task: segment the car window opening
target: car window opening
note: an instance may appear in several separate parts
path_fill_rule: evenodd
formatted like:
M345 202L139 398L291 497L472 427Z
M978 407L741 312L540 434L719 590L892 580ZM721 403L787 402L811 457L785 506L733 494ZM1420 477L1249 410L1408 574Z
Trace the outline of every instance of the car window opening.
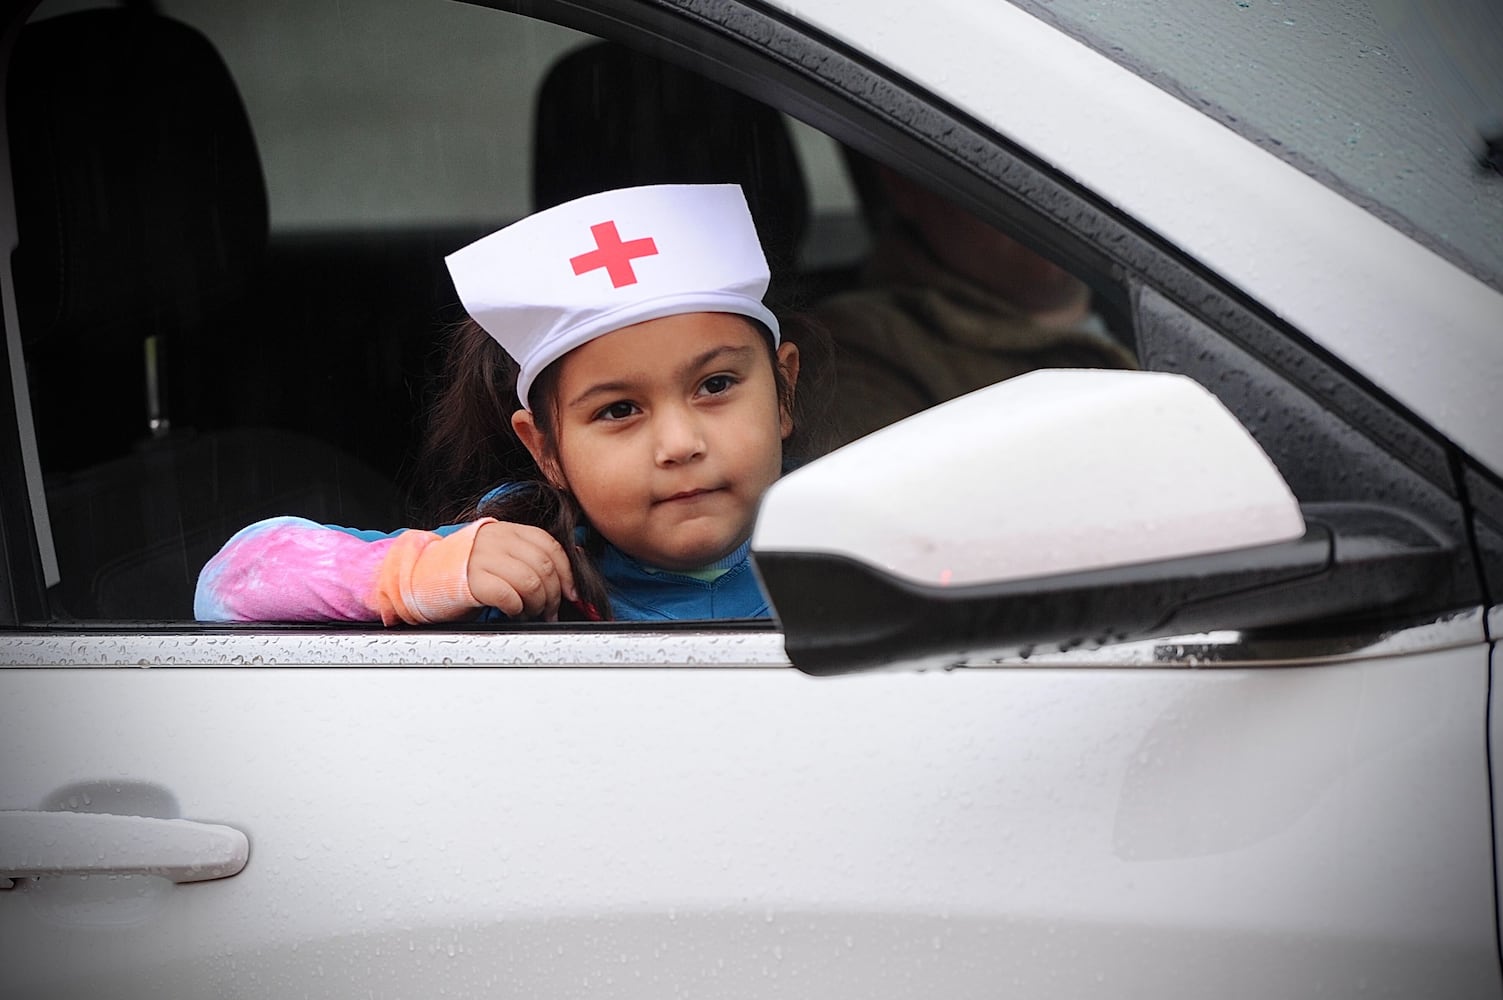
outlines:
M431 19L451 45L483 24L488 57L449 79L372 71L366 39L320 35L286 14L234 21L215 5L179 1L157 16L130 9L70 11L44 3L20 37L9 85L20 236L16 267L28 380L61 580L48 594L54 620L190 620L198 570L241 527L278 514L381 530L412 523L432 502L419 479L422 415L432 400L442 338L464 318L442 258L524 213L592 191L649 183L729 181L742 185L772 272L768 301L803 358L790 452L796 464L935 403L1036 367L1135 367L1128 326L1084 281L928 189L725 87L622 46L517 17L466 9ZM410 110L382 96L410 89L457 120L429 122L424 162L361 159L373 146L411 144ZM124 226L75 215L49 236L54 204L85 188L98 194ZM392 114L362 117L337 158L309 134L349 117L350 94ZM486 86L498 46L518 50L533 77ZM473 121L511 121L504 146L525 151L521 162L502 162L495 130L475 130ZM411 177L425 174L458 181L423 185L424 197L451 197L451 208L414 201ZM296 106L282 93L301 59L322 70L302 79ZM61 76L61 52L89 53L85 69ZM278 61L266 61L267 41L278 40ZM68 142L28 141L52 130Z

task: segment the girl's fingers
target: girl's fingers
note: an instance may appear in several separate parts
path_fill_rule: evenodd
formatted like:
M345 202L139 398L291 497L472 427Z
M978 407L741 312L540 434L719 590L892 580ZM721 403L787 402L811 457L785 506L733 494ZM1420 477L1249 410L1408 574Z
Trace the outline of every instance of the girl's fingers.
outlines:
M502 603L493 604L512 617L538 617L557 611L561 593L557 575L528 557L504 555L482 567L482 589L493 590ZM488 595L477 592L472 584L472 592L478 600L486 601Z
M519 539L510 555L519 565L512 571L519 575L510 581L525 598L531 593L541 590L543 611L550 614L556 613L561 598L566 597L564 573L568 570L567 564L559 562L561 549L541 545L530 539ZM528 600L528 613L537 613L533 607L534 601Z
M563 549L551 536L536 527L504 523L485 526L477 535L468 566L470 590L477 601L497 608L512 617L541 617L555 621L561 598L577 599L570 566Z
M519 525L518 546L526 546L538 555L541 561L534 564L556 573L561 593L567 599L573 601L579 600L572 573L572 565L565 550L551 535L539 528Z
M525 603L507 581L500 577L487 574L477 579L473 577L470 584L472 594L481 605L498 609L509 618L520 618L524 616Z

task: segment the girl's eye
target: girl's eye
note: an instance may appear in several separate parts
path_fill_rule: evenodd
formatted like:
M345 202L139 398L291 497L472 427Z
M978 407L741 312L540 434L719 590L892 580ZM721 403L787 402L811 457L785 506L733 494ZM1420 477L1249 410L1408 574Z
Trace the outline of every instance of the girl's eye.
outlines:
M718 395L726 392L736 384L736 377L725 374L717 374L705 380L701 387L702 391L710 395Z
M626 419L638 412L634 404L626 401L618 401L608 405L596 413L596 420L617 421Z

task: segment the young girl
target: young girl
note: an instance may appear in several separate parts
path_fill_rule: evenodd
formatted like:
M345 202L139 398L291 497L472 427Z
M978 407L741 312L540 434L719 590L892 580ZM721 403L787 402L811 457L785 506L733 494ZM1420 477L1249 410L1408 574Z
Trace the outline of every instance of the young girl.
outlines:
M781 471L783 442L793 430L792 399L800 361L795 345L781 341L778 322L762 302L770 276L743 195L736 185L662 185L590 195L526 218L447 257L449 270L469 316L450 355L428 442L450 469L444 479L462 492L459 522L434 530L358 531L282 516L239 531L204 568L198 582L194 613L202 620L376 620L417 624L491 617L659 619L765 617L769 612L746 557L758 501ZM532 460L507 484L483 478L502 466L500 435L511 433Z

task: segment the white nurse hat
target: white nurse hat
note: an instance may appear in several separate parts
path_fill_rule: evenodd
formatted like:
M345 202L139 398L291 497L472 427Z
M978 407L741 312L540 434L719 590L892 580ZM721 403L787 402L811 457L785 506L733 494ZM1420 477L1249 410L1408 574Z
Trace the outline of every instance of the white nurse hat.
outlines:
M527 395L538 373L569 351L607 333L643 321L692 312L730 312L761 322L778 342L778 322L761 300L769 284L769 272L744 195L737 184L659 185L621 189L586 196L531 215L446 257L447 267L466 310L520 365L517 392L524 407L532 409Z

